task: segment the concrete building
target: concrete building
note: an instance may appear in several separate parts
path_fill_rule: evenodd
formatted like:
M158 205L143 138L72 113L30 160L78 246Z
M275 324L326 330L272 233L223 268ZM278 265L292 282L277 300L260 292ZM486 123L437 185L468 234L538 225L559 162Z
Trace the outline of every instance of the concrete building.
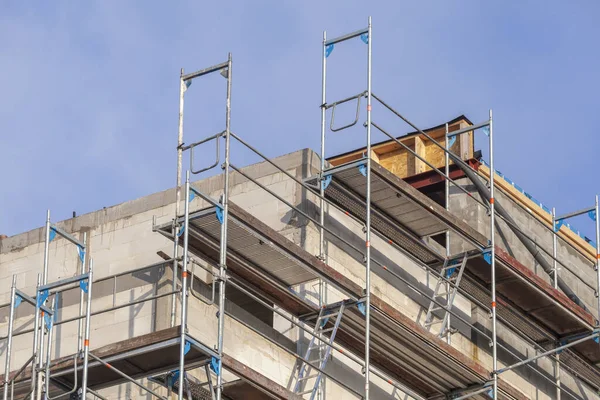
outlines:
M223 396L232 399L277 398L302 398L294 391L321 304L330 307L330 322L340 317L333 348L315 346L311 354L327 355L323 375L313 368L312 374L322 379L318 392L322 399L355 399L364 395L362 360L364 356L364 200L360 165L363 149L330 159L330 167L339 169L326 187L325 258L319 259L319 230L320 198L310 187L319 172L320 159L313 151L306 149L230 173L229 235L223 340ZM395 141L373 146L373 234L371 242L371 399L440 398L447 396L487 396L492 368L490 302L490 273L485 251L489 232L489 217L471 180L453 164L448 170L457 186L450 188L446 210L443 179L421 160L409 160L411 153ZM48 283L81 275L82 260L94 263L89 351L112 366L90 359L88 385L98 396L109 399L153 398L152 394L122 377L111 368L120 370L161 396L169 396L170 373L178 367L181 299L177 287L173 292L173 225L175 190L169 190L60 222L56 228L87 244L85 254L59 234L48 243ZM565 398L594 399L600 386L597 343L593 341L572 342L596 330L594 249L563 226L558 233L557 259L566 266L558 273L579 299L575 301L553 287L553 281L504 220L497 223L498 356L499 370L562 344L576 343L563 351L499 374L499 397L522 399ZM186 358L188 388L193 398L210 398L207 376L214 381L217 374L209 368L217 339L218 286L209 270L218 271L220 225L218 207L197 195L189 201L189 289L186 331L190 345ZM83 333L79 328L80 285L77 281L48 296L56 311L51 335L42 336L51 343L49 396L80 388L82 375L79 353ZM44 262L45 227L0 240L0 298L9 304L13 275L18 289L34 298ZM497 200L539 248L552 249L553 233L539 206L504 182L498 186ZM10 366L12 377L32 356L35 307L24 301L15 309ZM398 139L440 169L445 162L418 132ZM490 172L474 155L471 130L455 143L455 152L476 169L482 181ZM223 174L192 183L197 191L217 200L223 192ZM31 365L14 380L14 398L24 398L30 389ZM461 277L455 298L449 302L436 286L453 288L458 273ZM7 336L10 305L0 309L2 336ZM448 123L451 131L472 125L462 116ZM424 131L443 144L444 125ZM305 380L304 390L311 391L315 377ZM7 346L4 339L0 354L5 358ZM440 272L449 278L438 286ZM181 283L180 261L176 282ZM453 273L446 268L455 261ZM178 300L172 314L172 299ZM441 329L447 319L450 329ZM431 307L433 297L440 306Z
M180 77L177 188L53 224L49 213L44 227L0 240L0 356L5 360L1 383L4 400L73 398L126 399L390 399L599 399L600 383L599 313L600 271L598 198L594 207L559 217L493 168L493 118L476 125L463 116L423 131L371 92L371 20L367 28L323 42L323 85L321 109L321 155L306 149L269 160L230 130L232 60ZM192 80L217 71L228 81L225 131L186 146L183 141L183 99ZM367 90L335 103L326 102L326 59L340 42L360 37L367 46ZM367 146L324 160L327 113L331 131L366 128ZM372 101L416 130L397 139L371 120ZM564 224L569 217L587 213L596 223L596 248ZM234 141L265 160L239 169L229 142ZM490 156L489 168L474 149L474 133L488 128ZM216 161L204 169L193 164L201 144L216 143ZM348 124L333 124L336 107L356 102L356 118ZM220 167L221 174L192 182L188 176ZM180 186L183 152L191 154L185 185ZM372 128L386 135L390 140L372 145ZM366 98L366 122L359 125L362 98Z

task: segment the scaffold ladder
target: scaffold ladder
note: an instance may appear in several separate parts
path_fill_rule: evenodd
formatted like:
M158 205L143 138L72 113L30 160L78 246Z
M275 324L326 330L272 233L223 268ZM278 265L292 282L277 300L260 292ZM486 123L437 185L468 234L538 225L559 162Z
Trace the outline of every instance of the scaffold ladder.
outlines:
M329 358L334 340L341 321L345 306L345 302L341 302L332 307L322 307L316 320L312 338L305 352L304 359L297 369L298 373L294 389L294 392L302 396L310 394L310 400L314 399L319 387L322 376L322 372L326 365ZM306 389L306 384L310 379L314 379L314 384L310 389ZM312 360L310 357L317 353L317 358ZM324 339L323 335L330 335ZM333 320L333 323L328 323Z
M467 253L465 253L461 262L457 259L446 259L440 272L430 304L424 321L423 326L427 331L431 331L433 325L442 324L438 336L443 337L446 333L448 329L447 325L449 314L454 302L463 274L467 261ZM439 319L435 319L433 314L438 311L443 311L443 317ZM441 302L435 300L441 297L446 301L445 307L438 304Z

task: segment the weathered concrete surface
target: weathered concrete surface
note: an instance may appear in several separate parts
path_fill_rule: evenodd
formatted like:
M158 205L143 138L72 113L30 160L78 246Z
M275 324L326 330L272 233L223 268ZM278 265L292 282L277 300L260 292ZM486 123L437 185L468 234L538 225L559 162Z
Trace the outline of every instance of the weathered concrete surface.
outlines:
M586 305L593 315L597 315L597 301L594 294L596 277L593 266L587 259L570 247L561 238L558 242L557 251L557 259L565 265L558 264L559 275ZM497 201L507 210L524 233L536 242L542 256L552 266L554 261L544 250L552 254L553 234L527 212L514 203L510 198L498 190L496 196ZM552 283L551 278L536 261L507 224L501 218L497 218L496 235L497 245L506 250L508 254L533 271L547 282ZM450 211L461 218L484 235L489 236L489 217L483 207L477 203L458 188L451 186L450 195ZM481 200L474 186L467 178L456 181L475 198ZM461 250L464 242L456 239L453 244L453 253Z

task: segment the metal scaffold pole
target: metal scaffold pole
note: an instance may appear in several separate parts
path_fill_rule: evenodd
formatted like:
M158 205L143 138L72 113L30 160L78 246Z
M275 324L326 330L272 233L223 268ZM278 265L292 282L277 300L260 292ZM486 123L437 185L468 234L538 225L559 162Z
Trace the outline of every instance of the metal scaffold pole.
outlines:
M552 215L553 237L553 253L552 251L553 259L553 287L558 290L558 269L556 260L557 256L557 233L555 228L556 226L556 211L554 207L552 209Z
M326 109L326 50L325 44L326 42L326 31L324 31L321 51L322 65L322 80L321 103L321 128L320 171L319 177L320 177L319 187L320 199L320 211L319 220L320 224L319 231L319 252L318 256L322 261L326 262L325 247L325 232L324 228L325 220L325 180L324 173L326 160L325 155ZM321 279L319 279L319 306L323 307L326 303L327 284ZM323 377L321 381L318 394L320 399L324 398L325 387L327 378ZM322 354L318 355L321 359Z
M599 201L599 197L597 194L595 197L595 206L593 216L596 224L596 263L595 267L597 276L597 296L598 304L597 302L598 308L598 322L600 325L600 224Z
M180 212L181 190L182 157L183 155L183 128L184 106L184 94L187 87L183 78L184 74L184 70L182 67L180 71L179 90L179 112L178 133L177 156L177 171L175 193L176 191L175 208L175 212L173 232L178 232L177 219ZM171 318L170 325L171 327L175 326L175 322L177 295L176 296L177 287L178 253L179 246L177 235L174 235L173 242L173 268L172 291L174 292L171 298Z
M555 228L556 226L556 210L553 206L552 211L553 251L553 287L558 290L558 267L556 259L557 257L557 232ZM555 358L554 367L555 378L556 388L556 399L560 400L561 396L560 368L560 354L556 354Z
M180 97L178 151L178 182L176 215L173 224L174 255L173 264L174 273L172 311L171 325L175 326L175 305L178 292L181 293L181 315L179 377L178 399L183 400L185 373L185 358L186 347L188 278L189 250L188 246L189 232L189 204L198 192L190 185L190 174L199 174L215 167L219 164L221 158L220 147L220 139L225 138L225 160L222 166L224 178L224 190L221 200L217 206L217 216L221 224L221 231L219 255L219 275L213 285L219 285L219 296L218 329L216 349L218 357L217 364L213 370L217 376L216 398L220 400L222 395L221 357L223 353L223 340L225 309L225 290L227 250L227 229L229 194L230 144L231 129L230 125L231 115L231 92L232 56L229 52L227 61L185 75L182 68L180 78ZM183 137L183 98L185 92L195 79L218 71L227 81L226 116L226 126L225 130L194 143L184 146ZM216 142L216 159L213 164L207 167L198 169L194 169L194 149L198 146L212 141ZM180 221L179 212L181 197L179 184L181 175L183 151L190 150L190 167L186 173L184 207L184 221L179 230L177 221ZM177 290L176 280L177 276L178 251L179 237L183 234L182 278L181 291ZM190 290L193 295L193 281L189 280Z
M319 250L319 258L326 260L325 238L325 191L333 177L329 175L324 175L325 169L326 113L328 109L332 110L330 130L336 132L352 127L358 122L360 114L360 103L362 96L367 98L367 119L365 123L366 131L367 150L364 163L359 166L362 175L366 176L366 214L364 228L366 250L364 254L365 272L365 282L364 295L361 301L364 306L365 322L365 364L363 369L364 379L365 399L369 400L370 378L370 299L371 289L370 285L371 271L371 133L372 71L372 32L371 17L368 18L368 27L331 39L327 40L325 31L323 35L322 54L322 88L321 111L321 157L319 189L320 205L319 231L320 235ZM368 46L367 57L367 90L362 92L357 95L329 104L326 99L326 70L327 64L326 59L333 51L336 44L358 37ZM357 101L356 116L353 122L339 127L334 127L334 118L336 107L353 100ZM321 288L320 297L326 291Z
M83 349L83 361L82 384L82 399L86 399L87 392L88 376L89 345L90 335L91 309L92 296L93 274L93 260L90 260L88 271L87 284L87 295L86 310L85 329Z
M8 337L5 352L5 372L4 383L3 400L8 400L9 379L10 371L11 358L12 344L13 326L15 305L16 279L16 275L13 275L10 298L10 306L8 326Z
M50 210L47 210L47 214L45 226L45 235L44 254L43 275L42 284L47 284L48 270L49 249L50 235L51 226L50 217Z
M321 225L319 228L320 239L319 244L319 258L324 261L325 257L324 240L325 242L325 232L323 228L325 220L325 199L324 201L325 192L324 181L325 177L323 176L325 168L325 144L326 122L326 57L326 30L323 33L323 43L321 51L322 63L322 80L321 103L321 145L320 176L321 182L319 183L320 191L320 218L319 220Z
M493 119L492 110L489 110L489 134L490 180L490 243L491 265L491 286L492 330L492 337L493 365L492 369L493 379L493 399L497 400L498 396L498 383L497 350L497 338L496 287L496 271L495 248L495 209L494 205L495 201L494 196L495 187L494 182L494 170L493 135Z
M221 400L223 385L221 372L222 368L223 342L225 313L225 290L227 254L228 216L229 190L230 136L231 102L232 62L232 57L230 52L228 56L227 73L227 89L226 112L225 147L225 161L223 166L224 172L224 190L222 200L222 217L220 246L219 267L219 303L218 326L218 336L217 351L219 358L218 363L216 395L217 393L217 400Z
M185 189L184 218L184 223L182 227L184 238L182 268L181 297L180 345L179 364L179 370L178 399L183 400L184 390L185 352L187 318L187 280L188 250L189 228L189 201L188 201L190 193L190 183L189 170L186 174Z
M31 382L30 393L32 397L35 393L37 376L36 375L37 371L36 364L37 357L39 356L38 349L38 338L40 326L39 327L40 311L40 307L35 307L34 326L33 349L32 365L31 372ZM42 275L38 274L36 289L36 297L39 293L39 289L41 284L41 276Z
M450 177L449 166L449 155L448 153L450 149L448 134L448 122L445 125L445 146L446 150L444 156L445 154L445 173L446 177ZM445 331L447 344L451 344L451 317L452 316L448 315L446 321L446 333ZM449 181L447 178L444 180L445 192L445 209L449 211L450 207L449 206ZM445 235L446 239L446 249L445 253L447 260L450 256L450 230L447 230ZM449 305L450 295L450 282L445 282L446 290L446 305Z
M372 73L372 36L371 17L369 17L367 38L368 44L367 81L367 164L366 211L366 277L365 310L366 325L365 334L365 368L364 372L365 378L365 400L369 400L370 378L370 301L371 288L370 286L371 264L371 164L371 119L372 81L371 77Z

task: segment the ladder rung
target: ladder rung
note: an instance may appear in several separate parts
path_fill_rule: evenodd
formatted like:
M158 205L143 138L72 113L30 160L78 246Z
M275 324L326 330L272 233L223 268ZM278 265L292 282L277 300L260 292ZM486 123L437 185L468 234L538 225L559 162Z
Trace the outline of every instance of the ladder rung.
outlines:
M318 376L318 374L313 374L315 375L310 375L305 377L299 378L298 381L302 381L310 379Z
M442 320L437 320L433 321L425 322L424 326L426 327L434 325L440 323L442 323Z
M332 328L327 328L320 331L320 333L325 333L333 331L336 328L334 327L330 327Z

